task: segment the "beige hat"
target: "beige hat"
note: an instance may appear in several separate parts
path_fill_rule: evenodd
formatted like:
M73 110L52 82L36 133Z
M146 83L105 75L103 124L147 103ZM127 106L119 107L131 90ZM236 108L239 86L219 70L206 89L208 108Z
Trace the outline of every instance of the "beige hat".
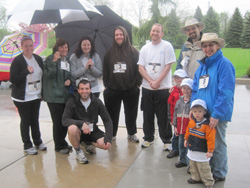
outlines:
M202 43L207 42L217 42L219 44L220 48L222 48L225 46L225 42L224 39L220 38L217 37L219 36L215 33L204 33L202 36L201 41L199 41L195 42L195 45L201 48Z
M201 29L202 31L205 27L205 26L202 22L198 22L198 20L194 18L188 18L185 23L185 26L181 28L181 32L185 34L186 34L186 27L194 25L198 25Z

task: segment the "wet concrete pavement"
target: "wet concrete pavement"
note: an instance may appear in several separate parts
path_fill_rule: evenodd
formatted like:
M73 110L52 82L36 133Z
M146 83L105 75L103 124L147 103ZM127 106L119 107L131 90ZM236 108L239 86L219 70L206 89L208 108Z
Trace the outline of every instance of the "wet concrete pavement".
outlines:
M20 135L19 124L19 116L13 103L10 97L10 90L7 83L3 83L0 87L0 125L1 129L0 136L0 187L17 188L35 187L62 188L72 187L103 188L125 188L129 187L134 188L150 188L161 187L178 188L205 187L201 184L197 185L191 185L187 184L187 179L191 176L186 173L186 168L178 169L173 166L178 158L170 159L166 159L167 152L162 151L162 145L156 130L156 137L154 145L146 149L141 149L141 145L128 142L126 130L124 126L123 110L121 113L120 125L117 138L109 151L104 151L97 148L97 154L93 155L86 155L91 163L85 165L79 164L76 160L74 151L67 155L63 155L54 151L54 146L52 138L52 125L49 112L46 103L42 102L40 113L40 127L43 141L49 150L41 152L35 156L27 156L23 151L23 146ZM234 112L232 120L228 125L227 133L227 137L229 164L229 172L226 181L215 184L214 188L250 188L250 120L250 85L238 84L236 86ZM138 111L138 136L142 143L142 112Z

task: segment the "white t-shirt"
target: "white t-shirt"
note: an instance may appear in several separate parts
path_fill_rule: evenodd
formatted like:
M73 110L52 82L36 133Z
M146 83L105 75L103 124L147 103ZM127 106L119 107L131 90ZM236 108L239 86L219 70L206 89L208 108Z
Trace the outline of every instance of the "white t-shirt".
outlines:
M140 52L139 60L137 64L140 65L144 66L148 75L154 80L156 80L161 74L165 67L165 65L176 62L176 59L173 47L172 46L168 41L162 40L159 44L155 45L151 42L143 46ZM172 77L171 68L169 72L166 76L162 81L159 89L168 89L172 87ZM144 79L143 78L142 87L152 90L148 81Z
M85 107L86 111L89 106L91 102L91 101L90 97L87 101L80 100L82 104L82 105Z
M206 153L207 152L192 151L188 149L187 156L190 160L198 162L207 162L211 159L209 158L207 158Z
M42 70L33 55L31 59L29 59L24 56L23 56L25 59L28 65L33 67L34 71L32 74L28 74L26 77L26 81L25 96L25 100L21 100L13 98L11 98L15 101L22 102L33 101L31 100L41 99L42 80L42 74L43 74Z

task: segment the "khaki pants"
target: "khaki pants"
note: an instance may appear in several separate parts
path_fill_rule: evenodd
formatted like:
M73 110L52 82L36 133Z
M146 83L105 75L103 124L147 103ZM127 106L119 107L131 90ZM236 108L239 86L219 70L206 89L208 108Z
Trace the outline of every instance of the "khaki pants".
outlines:
M214 180L212 175L211 170L209 163L210 162L198 162L190 160L189 162L191 175L191 178L196 181L202 181L205 185L206 186L213 186L214 182Z

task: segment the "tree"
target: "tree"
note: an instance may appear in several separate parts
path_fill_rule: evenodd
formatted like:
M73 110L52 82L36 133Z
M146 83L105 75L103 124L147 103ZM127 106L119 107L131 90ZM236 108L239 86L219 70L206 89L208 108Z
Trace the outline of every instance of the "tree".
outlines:
M194 19L195 18L200 22L204 21L203 20L203 16L204 17L201 10L199 6L196 8L196 10L194 15Z
M163 18L164 21L165 19L165 23L162 25L166 27L164 34L165 34L164 39L169 40L167 41L171 42L175 49L176 48L181 48L185 40L186 36L180 33L180 21L176 14L176 10L172 9L172 10L169 15Z
M219 34L220 28L218 19L218 15L214 10L212 7L210 7L207 12L207 13L204 17L203 22L205 25L205 30L204 28L203 32L206 33L210 32Z
M220 29L221 37L224 38L225 38L225 37L228 27L229 18L228 13L224 12L222 14L221 12L219 16L220 24Z
M245 19L244 27L242 36L241 47L244 48L250 48L250 12L248 12ZM249 69L250 71L250 68Z
M141 0L130 0L129 2L130 8L133 12L132 16L130 12L130 14L133 18L131 19L136 19L138 23L139 28L140 28L143 22L143 16L146 15L146 11L147 3L149 1Z
M153 3L152 4L150 8L150 12L152 13L152 18L150 19L154 21L152 22L158 23L160 19L161 15L159 7L159 5L163 5L168 4L175 5L175 3L171 0L149 0Z
M225 39L226 43L228 47L240 47L241 45L241 37L243 30L243 19L240 12L238 8L236 8L234 13L230 21L228 30L227 31Z
M6 9L4 7L0 6L0 41L2 40L4 36L11 34L11 33L6 26L7 21L6 20Z

